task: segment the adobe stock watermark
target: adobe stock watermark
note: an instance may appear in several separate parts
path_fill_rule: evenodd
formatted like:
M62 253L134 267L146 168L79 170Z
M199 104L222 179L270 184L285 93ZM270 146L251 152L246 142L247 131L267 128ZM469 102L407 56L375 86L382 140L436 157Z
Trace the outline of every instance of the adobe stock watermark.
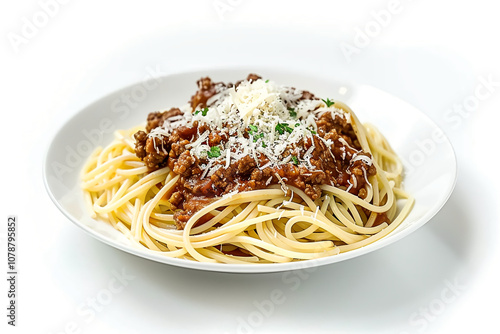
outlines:
M99 120L94 128L81 128L82 139L73 145L65 145L64 149L65 151L64 159L60 161L52 161L51 166L55 175L59 181L63 181L65 175L72 172L81 165L84 160L91 154L95 147L103 145L103 141L104 135L112 133L117 130L116 121L125 119L129 116L131 111L137 108L141 102L145 101L151 91L155 90L163 80L161 76L163 73L158 65L154 68L148 66L145 70L147 73L141 82L133 86L111 102L110 107L112 113L108 117L104 117Z
M252 334L266 322L275 312L277 308L287 300L287 293L298 290L304 281L305 281L309 278L311 273L317 270L317 268L314 264L314 260L303 262L302 263L301 269L284 272L282 275L281 280L284 286L283 288L274 289L269 293L269 297L262 300L257 300L253 301L254 310L247 315L243 317L240 316L236 318L237 323L236 332L238 334Z
M495 81L492 74L488 74L487 76L478 76L477 81L479 82L475 88L473 94L467 96L459 103L455 103L452 108L450 108L445 112L444 117L445 121L453 127L458 128L462 123L466 119L479 108L480 104L492 97L500 86L500 81Z
M212 4L212 5L218 16L220 20L224 21L225 19L226 13L231 12L232 12L238 7L242 4L243 0L215 0Z
M428 303L409 315L408 322L409 326L413 329L409 331L403 331L398 334L422 333L426 331L431 323L435 321L440 316L445 313L449 306L457 300L467 288L467 285L455 278L453 281L447 280L443 281L443 286L439 293L440 294L428 302Z
M445 135L441 129L438 128L434 129L429 137L414 141L414 143L417 148L413 149L407 156L400 156L401 161L405 167L404 171L406 175L410 175L415 172L417 168L423 165L426 161L428 157L432 156L435 152L438 146L446 141Z
M481 103L493 97L500 85L500 81L494 79L492 73L485 76L478 76L477 79L478 82L474 89L473 93L465 97L460 102L455 104L443 113L445 122L453 128L457 128L479 108ZM414 142L416 148L410 152L407 156L401 156L401 159L406 168L404 172L408 175L412 174L415 170L426 162L427 158L433 155L440 144L446 142L446 138L442 130L436 128L428 137Z
M58 15L62 6L70 2L70 0L39 0L37 4L39 8L33 13L27 17L25 16L21 17L21 26L19 32L8 32L7 37L15 53L19 53L21 45L26 45L34 38L38 35L40 31L48 25L50 21Z
M390 25L394 17L403 11L404 7L400 0L390 0L384 9L376 10L371 10L370 15L371 19L361 26L356 26L354 29L354 35L351 43L343 42L340 43L339 47L347 62L350 63L354 55L360 54L362 50L369 46L375 38L377 38L382 32L385 29Z
M112 277L109 280L106 286L93 295L86 298L86 300L80 303L75 310L75 312L78 318L69 321L64 325L62 329L55 332L49 332L49 334L79 334L83 332L83 327L91 322L96 318L97 314L104 311L112 302L117 294L122 293L132 280L136 277L128 272L123 267L121 271L111 270Z

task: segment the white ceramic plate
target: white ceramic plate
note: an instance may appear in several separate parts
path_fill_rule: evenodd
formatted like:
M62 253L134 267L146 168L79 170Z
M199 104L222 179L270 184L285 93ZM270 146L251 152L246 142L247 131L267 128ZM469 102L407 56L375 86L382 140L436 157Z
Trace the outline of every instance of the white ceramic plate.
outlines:
M97 239L129 253L162 263L202 270L239 273L276 272L334 263L362 255L384 247L408 235L426 223L438 212L448 199L454 187L456 178L456 161L452 146L439 128L420 111L403 101L373 87L344 82L340 83L321 77L313 77L299 73L254 68L244 69L209 70L171 75L154 79L123 88L102 98L80 111L61 128L50 143L44 164L44 179L47 191L55 204L71 221ZM195 81L204 76L209 76L216 81L234 82L245 77L252 72L273 80L277 83L311 91L318 96L342 100L350 106L361 121L374 123L387 138L404 163L407 173L404 180L405 189L415 197L415 206L403 223L389 236L365 247L330 257L307 261L279 264L236 265L203 263L180 259L173 259L133 246L123 235L108 224L91 219L86 210L79 184L80 170L84 162L96 146L104 146L112 140L114 130L128 128L144 122L149 112L163 110L186 103L196 89Z

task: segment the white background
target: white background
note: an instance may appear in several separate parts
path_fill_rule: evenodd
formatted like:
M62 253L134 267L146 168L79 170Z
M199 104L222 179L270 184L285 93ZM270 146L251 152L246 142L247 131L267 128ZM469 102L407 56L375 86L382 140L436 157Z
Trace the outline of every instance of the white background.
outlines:
M497 327L499 287L498 209L499 195L497 137L500 101L500 58L498 9L489 1L265 1L261 0L183 1L72 1L47 7L52 16L43 15L42 4L56 1L2 1L0 12L2 161L1 252L6 255L6 216L16 214L19 220L18 283L18 316L16 329L6 325L7 285L4 278L0 285L2 326L10 333L140 333L148 331L168 332L263 333L321 332L330 333L469 333L488 332ZM41 167L46 146L62 123L81 108L108 93L143 79L153 67L161 75L193 69L241 65L267 65L325 74L376 86L417 106L442 128L455 146L460 171L455 191L441 212L420 230L391 246L359 258L305 272L282 274L240 275L200 272L163 265L129 255L103 244L82 232L60 213L51 202L43 186ZM474 98L482 80L493 81L488 97ZM478 104L460 114L454 108L475 100ZM346 58L340 47L349 44L358 51ZM360 45L360 31L370 29L367 43ZM118 285L114 278L118 271L129 277ZM270 303L272 292L280 294L279 302ZM35 30L25 27L36 22Z

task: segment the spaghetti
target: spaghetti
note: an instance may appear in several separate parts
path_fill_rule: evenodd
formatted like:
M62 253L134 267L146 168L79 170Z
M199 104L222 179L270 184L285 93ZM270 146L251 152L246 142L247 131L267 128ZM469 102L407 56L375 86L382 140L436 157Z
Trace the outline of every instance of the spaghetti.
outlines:
M235 85L211 82L207 77L198 82L199 89L186 107L149 115L147 125L115 132L115 140L104 148L98 148L87 161L82 171L82 188L92 217L107 221L139 247L167 256L203 262L238 263L279 263L330 256L360 248L381 239L396 229L409 213L415 200L402 189L403 166L397 156L381 133L373 125L361 124L353 112L343 102L318 99L308 92L280 86L252 75Z

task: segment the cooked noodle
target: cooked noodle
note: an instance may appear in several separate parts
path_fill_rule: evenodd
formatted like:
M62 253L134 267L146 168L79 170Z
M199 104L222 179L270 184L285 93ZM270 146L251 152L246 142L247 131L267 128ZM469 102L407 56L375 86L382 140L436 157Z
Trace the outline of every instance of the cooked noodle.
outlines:
M371 153L378 173L369 179L369 194L364 200L340 188L329 185L321 185L322 196L314 201L300 189L290 186L287 194L277 185L270 185L268 188L224 195L194 214L188 221L183 230L177 230L167 195L171 194L179 177L166 166L148 174L146 166L135 154L132 135L142 127L116 132L114 141L104 149L98 148L88 160L82 171L82 188L93 216L108 222L123 233L139 247L145 247L162 255L204 262L241 263L278 263L330 256L360 248L381 239L396 229L410 212L414 199L402 189L403 168L401 162L381 133L372 125L361 125L347 106L342 104L342 108L349 110L354 120L359 141L364 151ZM372 227L378 213L386 213L391 224L385 223ZM198 226L194 224L207 213L214 217ZM404 200L404 205L398 209L398 200ZM371 212L367 217L363 208Z

